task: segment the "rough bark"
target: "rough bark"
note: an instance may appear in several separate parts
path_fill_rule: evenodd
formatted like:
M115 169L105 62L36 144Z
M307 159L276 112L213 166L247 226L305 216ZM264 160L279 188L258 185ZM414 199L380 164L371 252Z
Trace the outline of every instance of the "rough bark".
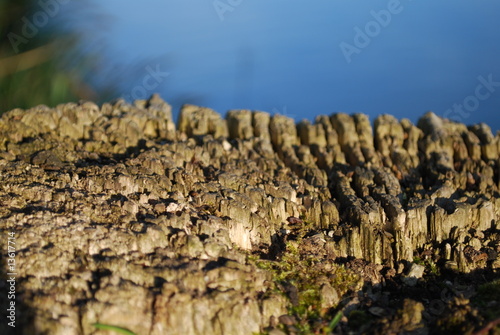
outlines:
M272 273L250 261L250 254L278 261L293 240L301 251L335 264L345 264L368 283L379 284L399 275L404 285L414 286L423 271L413 262L416 256L431 259L440 266L462 274L480 270L495 272L500 265L498 223L500 212L499 135L494 136L485 124L469 127L426 113L416 125L384 114L375 119L373 131L367 115L336 114L298 123L284 116L246 110L229 111L225 119L210 109L189 105L182 107L176 128L169 105L156 96L130 105L122 101L100 107L90 102L9 111L0 118L0 186L2 249L6 248L8 232L15 233L19 322L27 334L101 334L92 323L118 324L139 334L249 334L275 328L292 321L282 317L294 300L275 291ZM427 327L421 316L424 305L406 299L401 310L415 318L397 327ZM323 308L337 308L339 297L331 281L320 279ZM2 334L13 330L2 324Z

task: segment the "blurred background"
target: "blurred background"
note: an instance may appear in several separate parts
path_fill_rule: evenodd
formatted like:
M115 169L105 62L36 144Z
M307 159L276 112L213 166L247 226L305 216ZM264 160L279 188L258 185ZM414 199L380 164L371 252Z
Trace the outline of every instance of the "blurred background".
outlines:
M144 99L157 92L172 105L176 118L181 104L188 103L210 107L223 114L230 109L251 109L283 114L299 120L305 118L313 121L316 115L339 112L368 114L372 121L377 115L385 113L416 122L425 111L432 110L438 115L469 124L487 122L494 131L500 130L500 1L490 0L473 2L468 0L406 0L368 1L317 0L313 2L286 0L151 0L141 3L118 0L98 1L90 0L0 0L0 28L3 38L0 48L0 113L16 107L27 108L39 104L53 106L62 102L89 99L100 103L122 97L129 101Z

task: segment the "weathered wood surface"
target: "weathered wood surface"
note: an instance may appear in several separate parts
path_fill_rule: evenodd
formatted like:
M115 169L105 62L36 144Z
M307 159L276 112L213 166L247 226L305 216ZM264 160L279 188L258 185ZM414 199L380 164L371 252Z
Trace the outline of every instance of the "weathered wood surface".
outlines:
M279 261L291 241L333 264L345 264L371 285L386 285L388 279L412 287L422 275L412 262L416 256L460 274L482 270L495 274L500 265L498 224L500 215L499 170L500 136L494 136L486 124L469 127L426 113L416 125L384 114L374 119L374 130L365 114L335 114L296 124L292 118L255 111L233 110L224 118L211 109L188 105L182 108L176 128L169 105L156 96L131 106L121 101L99 107L90 102L61 105L55 108L37 107L27 111L12 110L0 118L0 186L2 248L6 248L6 233L15 232L17 253L18 327L25 326L25 334L106 334L91 327L94 322L120 325L141 334L244 334L281 328L293 333L293 322L283 317L293 299L274 290L272 274L249 260L251 254ZM331 283L321 289L325 308L346 310L337 330L348 329L349 304L329 292L336 289ZM427 331L436 317L425 318L427 305L412 300L404 305L418 320L405 326ZM359 259L368 267L358 271L351 261ZM372 276L361 272L374 268ZM2 324L2 333L12 330Z

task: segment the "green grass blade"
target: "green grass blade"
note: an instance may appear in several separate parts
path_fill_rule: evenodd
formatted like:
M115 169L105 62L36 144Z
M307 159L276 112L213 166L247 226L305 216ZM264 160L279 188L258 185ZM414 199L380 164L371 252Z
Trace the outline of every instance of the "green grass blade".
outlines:
M129 335L137 335L127 329L120 327L109 325L98 323L94 323L93 326L101 330L110 330L116 332L120 334Z
M333 331L334 329L341 319L343 314L342 311L339 311L332 320L329 324L328 327Z

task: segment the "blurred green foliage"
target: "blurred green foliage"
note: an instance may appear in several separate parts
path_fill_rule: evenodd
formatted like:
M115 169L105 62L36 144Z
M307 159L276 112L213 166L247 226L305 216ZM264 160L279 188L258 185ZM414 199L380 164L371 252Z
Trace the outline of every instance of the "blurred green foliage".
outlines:
M42 104L53 106L63 102L76 101L83 99L97 100L96 89L85 81L88 70L94 67L97 60L92 56L83 56L79 44L80 37L77 33L68 29L63 6L70 6L71 0L0 0L0 33L3 38L0 44L0 113L16 108L27 108Z

